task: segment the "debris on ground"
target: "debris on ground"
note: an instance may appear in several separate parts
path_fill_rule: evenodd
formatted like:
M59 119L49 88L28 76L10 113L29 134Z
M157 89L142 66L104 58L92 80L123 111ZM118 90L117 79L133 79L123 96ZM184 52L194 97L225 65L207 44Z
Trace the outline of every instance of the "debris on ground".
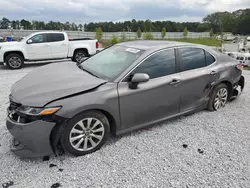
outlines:
M9 187L14 185L14 182L12 181L8 181L10 182L4 183L3 182L2 187L5 188L9 188Z
M56 188L61 187L61 184L60 183L56 183L52 185L51 188Z
M51 168L58 166L52 163L48 166Z

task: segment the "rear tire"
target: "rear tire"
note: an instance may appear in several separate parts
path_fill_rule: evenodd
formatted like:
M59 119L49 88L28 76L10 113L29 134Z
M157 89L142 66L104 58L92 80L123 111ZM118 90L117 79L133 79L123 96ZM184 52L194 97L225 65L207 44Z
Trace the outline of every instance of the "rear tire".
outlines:
M7 64L8 68L13 69L21 69L23 67L24 63L24 59L21 55L17 54L13 54L15 53L8 55L5 60L6 66Z
M106 141L108 138L110 129L110 125L108 120L105 115L98 111L89 111L80 114L71 119L64 128L63 133L61 137L61 142L64 149L66 151L71 154L76 156L80 156L94 152L100 149Z
M220 109L221 108L223 108L228 100L229 93L228 92L228 88L226 84L220 83L222 84L220 84L216 86L215 87L212 92L209 100L208 103L207 109L210 111L216 111Z
M87 51L81 50L76 50L74 53L73 57L72 58L73 63L74 62L81 63L82 62L82 58L88 57L87 53L85 52Z

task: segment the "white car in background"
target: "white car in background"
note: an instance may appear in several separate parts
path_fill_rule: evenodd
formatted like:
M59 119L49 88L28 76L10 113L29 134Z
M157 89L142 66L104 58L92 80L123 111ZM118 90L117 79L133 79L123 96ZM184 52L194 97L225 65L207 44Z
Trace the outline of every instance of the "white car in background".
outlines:
M0 42L3 42L4 40L3 36L0 35Z
M250 53L243 53L239 55L238 55L236 59L245 66L250 66Z
M247 41L245 46L248 48L250 48L250 37L247 37Z
M99 46L98 40L94 39L85 38L79 39L69 39L66 32L58 32L50 31L48 32L37 32L30 35L24 38L19 42L6 42L0 44L0 64L5 64L11 69L19 69L23 67L24 61L28 62L29 61L42 61L62 59L70 58L74 61L80 63L82 58L91 56L95 54Z

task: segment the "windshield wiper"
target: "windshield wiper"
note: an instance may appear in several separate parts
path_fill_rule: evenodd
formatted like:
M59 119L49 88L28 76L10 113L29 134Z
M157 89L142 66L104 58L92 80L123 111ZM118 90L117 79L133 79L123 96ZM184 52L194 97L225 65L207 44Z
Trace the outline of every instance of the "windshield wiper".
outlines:
M84 68L83 69L83 65L82 67L80 63L79 65L77 65L80 69L92 75L93 76L97 77L98 79L99 77L90 71Z

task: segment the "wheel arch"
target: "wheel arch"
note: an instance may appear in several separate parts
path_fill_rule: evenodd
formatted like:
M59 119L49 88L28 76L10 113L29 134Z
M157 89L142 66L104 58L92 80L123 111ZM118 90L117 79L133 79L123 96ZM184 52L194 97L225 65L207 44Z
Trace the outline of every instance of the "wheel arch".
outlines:
M85 52L87 56L89 56L89 52L87 48L76 48L73 53L73 56L75 56L76 52L79 51L84 51Z
M62 151L63 153L64 151L62 148L60 140L64 126L68 125L67 124L67 120L68 121L72 118L68 119L65 119L65 121L58 123L54 126L50 134L50 144L53 151L55 153L60 155ZM113 115L109 112L107 110L95 108L96 109L88 109L80 112L76 114L72 117L73 118L83 113L84 113L92 111L99 112L103 114L108 120L110 125L110 130L111 134L115 135L116 133L116 121Z
M8 55L13 54L17 54L21 56L22 56L23 59L25 59L24 55L22 51L8 51L4 53L4 63Z

